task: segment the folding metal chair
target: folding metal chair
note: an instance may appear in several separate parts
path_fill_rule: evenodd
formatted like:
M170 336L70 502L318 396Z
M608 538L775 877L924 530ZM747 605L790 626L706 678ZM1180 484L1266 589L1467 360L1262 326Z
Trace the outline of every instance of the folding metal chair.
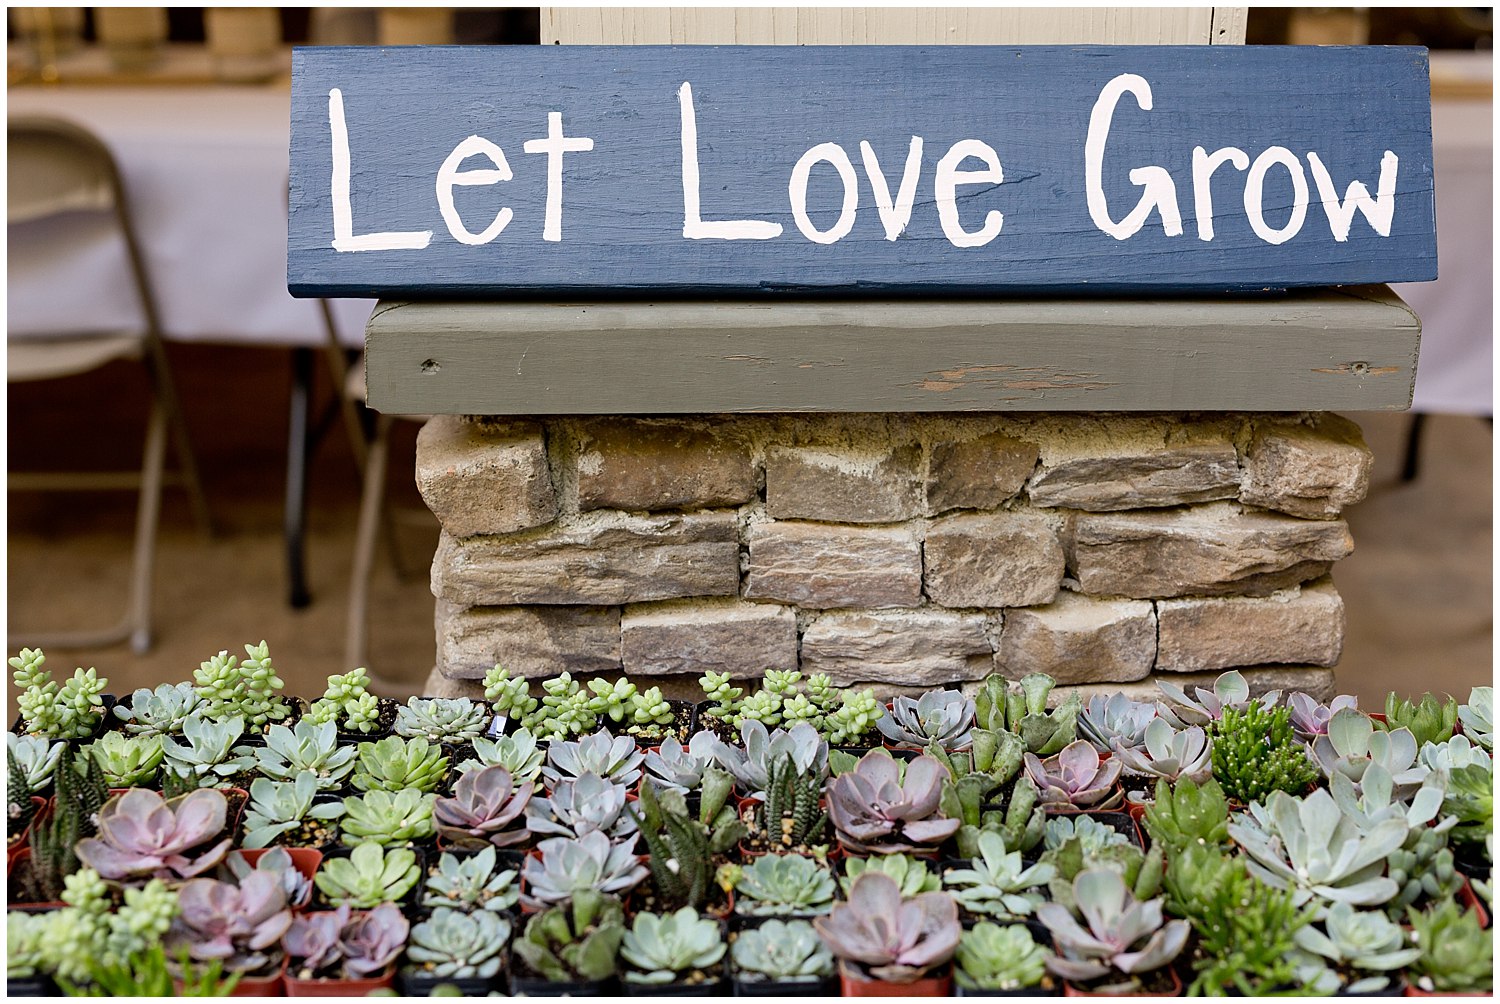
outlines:
M125 331L81 332L8 340L7 380L13 382L53 379L85 373L116 360L137 360L145 367L152 393L141 471L9 472L10 491L112 491L134 489L139 493L127 611L114 627L98 630L36 632L10 627L7 644L13 649L19 644L65 649L107 646L128 638L135 653L145 654L152 645L151 596L162 487L170 483L186 489L195 520L206 535L212 532L211 521L162 341L159 313L117 165L107 147L89 131L73 123L50 118L14 117L8 121L8 225L13 226L78 212L103 213L119 228L140 306L140 320L127 322ZM169 435L177 454L178 472L167 472L164 465Z

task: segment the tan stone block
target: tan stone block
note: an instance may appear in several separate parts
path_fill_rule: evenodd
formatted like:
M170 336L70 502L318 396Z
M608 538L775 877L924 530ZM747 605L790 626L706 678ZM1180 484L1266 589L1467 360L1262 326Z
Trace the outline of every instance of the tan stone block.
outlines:
M757 473L749 447L737 438L697 422L643 420L616 418L587 424L583 433L577 461L579 509L613 508L630 511L738 506L758 497Z
M1307 518L1330 518L1367 495L1373 458L1356 424L1336 414L1320 413L1312 418L1313 424L1258 424L1246 454L1244 479L1239 495L1241 501Z
M506 667L513 676L550 677L565 671L576 674L621 670L620 639L621 612L616 608L558 606L464 607L439 601L436 607L435 620L439 671L447 677L458 679L480 679L496 664Z
M1121 456L1075 457L1042 464L1026 490L1033 505L1103 511L1171 506L1231 498L1236 496L1241 477L1237 453L1231 442L1192 444Z
M1051 602L1057 593L1065 570L1064 551L1047 519L1026 513L960 514L936 520L929 528L924 546L924 577L926 593L933 602L948 607L1020 607Z
M745 598L783 602L811 609L847 607L914 607L920 602L922 575L921 549L911 532L903 528L875 528L792 522L770 522L752 525L746 532L748 563L744 592Z
M1192 673L1155 673L1140 681L1125 683L1105 683L1058 686L1049 695L1048 704L1055 707L1073 693L1079 693L1085 701L1097 694L1107 696L1120 692L1136 701L1154 701L1163 697L1155 681L1162 680L1193 694L1195 688L1211 689L1219 671ZM1294 691L1303 691L1323 703L1330 701L1337 693L1333 670L1319 667L1278 666L1274 667L1242 667L1237 670L1246 678L1252 696L1260 696L1272 690L1281 690L1284 696Z
M1017 495L1036 466L1039 453L1038 445L993 432L967 441L934 443L929 450L928 470L925 487L928 512L933 515L957 508L989 509L997 507Z
M1132 600L1100 600L1065 591L1047 606L1008 610L995 659L996 670L1014 681L1034 672L1049 674L1061 684L1138 681L1149 675L1156 655L1156 622L1151 602Z
M824 614L807 627L802 639L801 668L804 674L825 673L839 686L855 681L877 681L914 687L941 687L961 681L981 679L992 671L993 650L984 616L930 609L885 611L842 611Z
M892 449L872 457L853 456L829 447L772 447L766 453L766 514L778 519L802 519L852 523L880 523L904 521L922 515L921 451L916 445Z
M557 517L558 503L550 473L542 430L535 422L495 421L440 414L428 420L417 435L415 473L417 487L427 505L448 533L458 537L515 532L549 523Z
M738 520L734 512L643 516L609 513L588 515L573 524L522 535L460 538L441 534L432 569L432 590L436 597L465 605L559 604L574 605L611 605L696 596L730 596L739 590Z
M1265 595L1326 574L1332 563L1350 554L1354 544L1344 521L1309 521L1217 503L1180 511L1077 515L1072 526L1073 550L1071 564L1083 593L1144 599L1196 595Z
M623 668L627 675L702 674L707 671L726 672L737 678L761 678L768 669L795 669L798 662L796 613L789 607L756 603L685 601L625 609L620 625Z
M1159 642L1156 670L1177 672L1204 671L1247 665L1277 664L1336 665L1341 654L1345 627L1344 603L1329 578L1262 598L1238 597L1170 599L1158 601Z

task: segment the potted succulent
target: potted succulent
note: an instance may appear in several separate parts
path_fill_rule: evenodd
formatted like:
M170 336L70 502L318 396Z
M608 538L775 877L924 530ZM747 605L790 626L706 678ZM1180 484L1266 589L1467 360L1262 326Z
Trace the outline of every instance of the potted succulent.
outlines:
M464 912L441 906L430 917L412 927L406 954L409 965L401 971L401 981L407 996L430 996L438 985L446 983L455 985L463 996L484 996L503 987L502 970L512 927L510 919L493 911Z
M890 748L921 750L935 744L946 750L960 750L973 744L971 732L975 723L975 702L956 690L928 691L918 698L898 696L893 699L886 714L875 723Z
M265 733L270 726L278 722L291 722L299 718L304 708L298 699L283 697L280 693L284 683L276 674L265 640L258 645L244 645L245 658L241 661L224 650L202 663L193 675L197 693L202 701L201 713L216 720L238 717L244 718L247 735L256 736Z
M365 842L347 852L331 852L324 860L313 879L326 904L335 907L346 904L355 909L371 909L385 902L399 903L414 889L421 878L422 870L414 850L406 847L385 848L373 842Z
M1411 976L1407 996L1466 996L1491 994L1493 982L1493 939L1480 925L1476 916L1449 899L1424 912L1408 907L1407 919L1411 927L1411 938L1420 953L1408 966Z
M626 810L628 794L625 786L590 772L575 778L567 778L558 782L547 797L533 797L525 803L525 827L532 835L577 837L596 830L604 832L615 842L633 841L637 831L636 821ZM488 770L504 770L497 767Z
M33 796L44 796L51 789L56 769L64 747L67 743L38 736L24 736L7 732L8 757L15 760L26 792Z
M272 725L263 735L263 745L239 747L236 751L252 756L255 770L266 779L282 782L294 781L301 775L312 775L320 791L333 792L343 787L354 770L356 757L362 748L339 746L334 723L303 718L290 727L283 725Z
M1051 863L1040 863L1026 867L1019 851L1007 851L1002 837L995 833L983 833L979 838L979 856L970 862L970 867L946 870L941 879L959 905L972 916L1001 920L1020 920L1032 914L1044 898L1044 888L1056 873Z
M1420 948L1411 946L1403 929L1381 912L1358 910L1348 903L1340 902L1330 907L1320 924L1301 927L1295 934L1296 944L1317 962L1311 966L1312 971L1322 970L1314 985L1319 989L1345 996L1399 996L1405 987L1398 972L1423 954Z
M1047 960L1048 970L1067 981L1064 992L1069 996L1107 996L1134 995L1141 991L1172 997L1181 993L1181 982L1170 967L1185 946L1191 928L1186 920L1163 920L1163 900L1136 901L1119 873L1109 867L1084 871L1073 880L1073 899L1086 927L1080 924L1068 908L1058 903L1044 903L1037 908L1037 917L1052 934L1057 955Z
M7 914L7 997L28 997L57 996L59 991L47 971L47 942L50 932L51 916L47 913L22 910L10 910Z
M40 649L23 649L18 656L7 660L14 670L13 681L20 694L17 698L18 718L11 731L19 735L54 739L86 740L95 737L104 726L109 701L104 693L108 681L91 668L86 671L80 668L60 686L44 666L46 657Z
M503 912L512 909L519 901L519 872L502 864L493 845L477 851L445 851L428 871L419 901L422 908L433 909L444 906L465 911L484 910Z
M312 897L315 876L322 860L322 853L314 848L279 848L231 851L224 860L219 877L239 883L254 870L276 875L287 894L288 904L296 911L308 906Z
M394 734L407 739L421 737L433 743L461 746L486 733L493 715L485 704L466 698L435 698L411 697L405 706L399 706L393 728Z
M581 891L592 890L608 894L625 894L646 878L649 870L627 846L611 843L605 834L596 831L577 838L553 838L539 842L537 853L526 858L523 864L521 901L524 908L534 911L565 901Z
M339 824L346 811L345 802L335 796L319 802L316 776L309 772L302 772L295 781L275 782L261 777L252 781L241 846L248 849L257 849L277 845L320 850L334 846L339 840Z
M272 873L255 870L237 885L208 878L191 878L178 891L179 912L168 930L164 944L170 954L185 948L192 961L219 960L228 972L242 974L232 996L277 996L281 991L285 958L279 943L294 919L281 880Z
M740 918L787 917L811 917L825 914L831 909L836 890L835 880L828 866L814 859L795 854L780 855L770 854L758 857L743 867L733 866L732 883L736 896L733 913Z
M349 847L370 841L382 845L413 844L430 840L435 834L435 796L412 789L397 791L371 790L360 796L348 796L343 803L344 813L340 821L342 843Z
M1181 777L1174 786L1165 779L1158 780L1153 801L1137 817L1154 843L1170 853L1180 852L1190 845L1220 847L1228 844L1228 802L1219 784L1211 778L1200 784Z
M305 716L319 725L329 721L336 726L338 741L342 746L384 738L389 735L397 715L398 703L394 698L378 697L368 692L369 679L365 668L359 667L344 674L333 674L328 677L324 695L312 703Z
M1113 754L1117 745L1125 749L1136 750L1144 747L1146 728L1159 717L1155 703L1135 701L1121 692L1111 695L1096 694L1088 699L1077 719L1078 737L1089 742L1101 755Z
M868 871L855 880L847 900L835 904L829 915L813 921L814 927L839 963L842 996L890 996L923 997L947 996L952 985L951 962L962 932L953 898L942 892L928 892L905 898L895 880L883 873Z
M1047 709L1048 698L1057 681L1044 673L1032 673L1013 683L998 674L989 675L975 699L976 724L979 728L995 732L1011 732L1021 739L1025 750L1041 757L1050 757L1077 739L1079 716L1083 709L1081 695L1072 693L1052 711Z
M1327 706L1323 705L1315 698L1303 692L1295 692L1289 695L1286 703L1290 713L1289 721L1298 739L1305 743L1311 744L1317 736L1326 735L1328 725L1335 713L1346 708L1357 710L1357 698L1350 695L1337 695Z
M362 792L377 790L395 792L411 789L425 794L435 792L447 775L450 762L440 746L420 737L406 740L397 735L375 742L364 742L353 748L358 756L350 780L353 787Z
M181 735L188 718L199 714L204 704L203 698L190 682L161 684L153 690L145 688L138 689L115 704L111 711L119 727L131 735Z
M903 897L911 897L923 892L936 892L942 890L942 879L935 869L930 869L928 860L901 854L891 854L866 858L850 857L843 860L843 874L840 879L840 887L846 896L859 876L867 871L884 873L896 881Z
M908 853L935 855L940 845L957 831L961 820L945 816L940 807L943 782L950 776L940 760L925 754L903 764L883 750L873 750L858 761L855 769L832 778L828 790L828 812L841 846L848 852L862 854Z
M1207 726L1211 745L1212 774L1230 800L1241 807L1264 800L1274 791L1296 795L1305 792L1318 778L1318 768L1308 756L1307 747L1296 739L1290 723L1290 709L1285 707L1267 707L1261 702L1250 702L1242 707L1228 706ZM1349 713L1341 710L1333 718Z
M286 996L363 996L394 983L395 961L406 947L410 924L396 906L387 902L369 911L355 913L346 905L329 912L308 913L295 917L281 940L287 960L285 978Z
M1023 759L1026 775L1038 789L1040 801L1048 811L1105 811L1123 805L1124 795L1117 783L1123 768L1123 762L1117 758L1101 761L1098 751L1085 740L1076 740L1045 760L1030 752L1025 753Z
M549 745L547 756L542 768L542 778L549 787L554 787L564 779L580 777L585 774L594 774L629 788L642 776L641 768L645 755L630 736L613 736L606 727L575 740L553 740Z
M14 904L60 906L66 878L81 869L77 849L82 840L95 834L98 816L109 795L97 761L72 744L63 744L57 768L55 784L57 792L47 810L42 810L33 821L28 846L18 848L8 856L8 899Z
M619 949L625 934L624 913L619 899L591 890L582 890L566 901L531 916L522 935L513 945L514 954L527 971L517 968L512 973L512 992L531 996L608 996L615 991L614 981L619 968Z
M539 781L545 753L534 735L526 729L519 729L514 732L493 738L479 737L461 752L469 758L460 761L456 767L460 774L490 766L502 766L510 773L514 784Z
M1431 742L1442 742L1457 733L1459 704L1451 697L1443 703L1430 693L1425 693L1417 703L1402 699L1393 691L1387 695L1384 714L1379 717L1371 716L1372 723L1380 730L1391 731L1404 728L1411 732L1418 746Z
M80 840L75 848L79 859L108 880L126 882L151 878L184 879L196 876L220 863L232 844L232 837L215 840L226 832L228 804L224 794L214 789L198 789L187 795L164 801L161 795L145 789L131 789L105 803L97 818L98 835Z
M719 741L712 732L698 731L685 745L673 736L665 736L657 748L646 750L644 762L647 780L664 789L676 790L686 794L697 792L702 784L705 771L714 763L714 750Z
M837 989L833 956L808 921L769 919L758 927L741 930L734 936L729 953L732 968L734 996L834 996Z
M452 798L439 797L432 805L432 817L436 824L438 834L446 841L457 846L476 848L485 846L508 847L526 843L531 836L522 819L536 785L530 781L514 786L510 774L504 767L491 766L461 774Z
M8 852L24 846L34 821L38 819L47 806L47 800L33 795L25 773L12 752L8 751L8 782L7 791L8 837Z
M729 904L713 897L717 891L729 895L733 883L718 877L716 866L723 855L732 848L746 831L731 807L725 804L732 783L722 775L707 782L696 814L687 808L685 797L677 791L656 791L653 784L644 785L637 805L641 814L628 810L635 819L649 854L647 858L652 882L637 893L636 909L664 912L686 906L720 915L728 912Z
M244 732L244 720L238 717L217 720L194 714L181 721L178 731L181 741L170 733L155 737L163 753L163 769L166 774L190 787L240 788L237 782L255 766L256 760L245 747L236 746Z
M1002 925L984 921L963 932L956 950L954 978L958 997L1056 995L1056 986L1046 969L1047 951L1036 943L1027 927L1020 924Z
M638 913L621 941L620 956L624 963L624 989L627 996L715 996L723 979L722 960L727 950L719 923L699 916L695 908L686 906L669 914Z

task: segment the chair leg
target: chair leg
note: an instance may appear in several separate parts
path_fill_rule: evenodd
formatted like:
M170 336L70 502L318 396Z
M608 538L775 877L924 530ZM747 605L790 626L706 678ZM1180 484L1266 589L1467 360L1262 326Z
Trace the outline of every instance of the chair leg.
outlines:
M152 644L152 594L168 426L169 420L164 402L159 401L152 410L148 425L137 517L130 597L131 649L137 655L147 654Z
M1416 478L1419 470L1420 448L1420 441L1426 418L1425 413L1415 412L1412 416L1408 431L1402 471L1400 478L1402 482L1411 482Z
M390 435L393 419L384 415L377 415L375 433L367 450L349 593L349 603L346 628L345 671L367 665L367 638L369 593L376 549L380 531L389 453Z
M309 447L309 413L313 368L311 350L297 347L292 354L293 379L290 396L286 493L284 507L284 536L288 568L288 604L296 610L309 606L311 601L306 582L304 533L306 517L307 474Z

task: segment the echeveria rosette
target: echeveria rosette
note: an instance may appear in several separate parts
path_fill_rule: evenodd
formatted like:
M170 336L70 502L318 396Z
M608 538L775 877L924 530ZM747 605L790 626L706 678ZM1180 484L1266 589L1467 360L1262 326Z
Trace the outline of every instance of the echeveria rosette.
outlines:
M523 842L530 836L524 828L512 826L521 818L536 786L530 780L514 786L509 772L502 766L491 766L464 773L458 780L453 798L437 798L433 806L433 816L439 835L462 846L482 847L488 844L503 848Z
M280 881L270 873L251 873L239 885L206 878L194 878L183 885L178 893L181 911L165 940L169 955L175 956L185 945L193 961L221 961L226 971L254 974L270 968L279 956L281 939L291 926L293 916Z
M1184 728L1193 725L1205 727L1222 718L1225 708L1243 708L1252 703L1249 684L1238 670L1230 670L1216 678L1211 691L1195 686L1193 697L1188 696L1182 689L1162 680L1156 682L1165 700L1158 703L1158 713L1175 727ZM1253 702L1267 709L1276 705L1280 698L1280 690L1265 693Z
M1038 789L1040 801L1083 809L1105 810L1115 808L1123 802L1123 792L1115 787L1123 768L1122 762L1115 758L1101 762L1098 751L1086 740L1076 740L1065 747L1057 754L1044 760L1028 751L1023 758L1026 774Z
M1153 703L1136 701L1121 692L1107 696L1102 694L1091 696L1076 720L1079 738L1087 740L1101 753L1110 752L1118 744L1128 749L1136 749L1144 745L1147 726L1159 719L1158 707Z
M1138 901L1131 894L1119 873L1110 868L1091 869L1078 875L1073 882L1073 898L1087 927L1081 925L1071 912L1059 903L1045 903L1037 908L1037 918L1052 932L1057 954L1047 960L1047 968L1056 975L1081 984L1108 980L1098 989L1105 994L1128 993L1140 987L1139 975L1161 969L1175 960L1185 947L1190 930L1189 922L1179 919L1164 922L1161 899Z
M828 916L814 919L814 927L834 955L864 978L903 984L914 983L951 961L962 934L955 901L945 893L931 892L904 899L894 878L877 872L865 872L855 881L847 901L836 903Z
M1114 756L1121 761L1123 771L1130 775L1162 779L1172 782L1185 779L1197 784L1205 783L1212 775L1212 764L1208 737L1201 727L1193 726L1181 731L1174 730L1164 719L1154 718L1145 728L1141 743L1134 747L1127 747L1117 738Z
M1288 697L1287 705L1290 710L1290 723L1298 738L1309 745L1316 737L1327 734L1329 723L1334 715L1341 710L1357 710L1357 698L1350 695L1338 695L1326 706L1319 703L1316 698L1302 692L1294 692Z
M530 832L537 835L576 837L595 830L605 832L613 842L624 840L636 834L637 825L633 817L626 812L627 794L625 786L590 773L574 779L567 779L558 783L548 798L534 797L525 804L525 825Z
M882 854L933 850L957 831L962 821L945 816L939 808L943 783L950 775L937 758L921 754L903 766L883 750L872 750L857 763L854 769L831 779L828 789L828 811L839 840L846 850L859 854Z
M168 801L159 794L145 789L131 789L107 802L98 815L98 836L84 839L77 844L77 857L103 877L113 881L132 881L152 878L181 879L194 877L219 863L233 844L230 836L203 850L197 850L226 830L227 799L216 789L201 789Z

